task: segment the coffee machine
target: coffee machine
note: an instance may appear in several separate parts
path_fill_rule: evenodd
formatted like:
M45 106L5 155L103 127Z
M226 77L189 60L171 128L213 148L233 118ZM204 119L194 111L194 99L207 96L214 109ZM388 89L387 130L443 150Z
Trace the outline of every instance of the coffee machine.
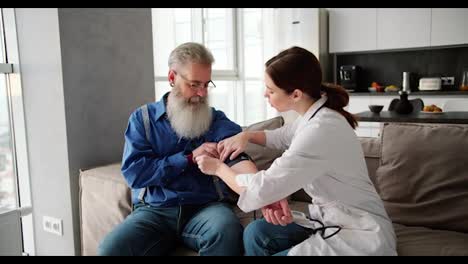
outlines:
M341 65L339 71L339 79L340 85L344 87L346 90L351 92L358 91L359 87L359 79L361 70L359 66L355 65Z

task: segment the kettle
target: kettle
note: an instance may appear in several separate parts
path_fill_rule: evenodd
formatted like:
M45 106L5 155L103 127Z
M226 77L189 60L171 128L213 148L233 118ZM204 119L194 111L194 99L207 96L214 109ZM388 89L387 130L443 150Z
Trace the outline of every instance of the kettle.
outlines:
M399 114L408 114L412 113L413 109L413 105L411 103L408 99L408 93L404 91L400 91L400 101L399 99L395 106L395 111Z

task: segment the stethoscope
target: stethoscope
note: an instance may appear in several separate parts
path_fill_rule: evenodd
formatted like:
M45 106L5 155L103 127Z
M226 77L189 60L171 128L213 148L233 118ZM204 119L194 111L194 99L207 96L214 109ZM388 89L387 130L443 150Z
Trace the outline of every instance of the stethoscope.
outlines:
M315 115L325 106L326 100L314 113L309 119L308 121L310 121L314 116L315 118Z
M342 228L340 226L336 225L332 225L326 226L319 220L308 217L305 213L297 211L291 211L294 220L295 217L298 220L306 220L317 223L321 226L317 228L307 227L303 227L310 230L312 234L315 234L319 232L321 236L324 240L329 238L335 235L339 232L340 232ZM325 235L325 231L328 229L336 229L336 231L335 231L329 235Z

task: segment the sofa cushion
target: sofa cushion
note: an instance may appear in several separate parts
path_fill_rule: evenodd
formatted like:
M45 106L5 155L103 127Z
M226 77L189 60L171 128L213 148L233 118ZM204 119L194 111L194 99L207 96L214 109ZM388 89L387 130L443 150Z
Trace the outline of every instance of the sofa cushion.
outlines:
M80 208L82 255L95 255L97 252L97 248L101 239L117 225L122 222L131 211L131 192L120 171L121 165L120 163L80 171ZM253 144L249 144L246 151L255 161L259 169L265 169L269 167L274 160L283 153ZM257 130L274 129L282 126L284 122L282 117L277 117L251 125L245 130ZM234 211L239 218L241 223L244 227L254 219L254 212L244 213L236 206L234 206ZM182 251L174 253L177 255L192 255L197 253L190 250L178 249ZM261 210L256 210L256 218L262 217ZM303 208L294 202L293 208Z
M249 155L250 155L256 164L257 168L260 170L264 170L270 167L274 160L282 155L282 151L277 150L268 148L255 144L249 143L245 151ZM256 123L244 128L244 131L255 131L272 130L283 126L284 122L283 117L279 116L260 122Z
M118 224L122 222L131 211L131 193L120 171L120 164L114 164L80 171L80 198L81 243L82 255L96 255L98 246L102 238L114 228Z
M459 255L468 256L468 234L458 232L437 230L421 227L409 227L397 224L394 224L395 232L397 236L397 249L398 255L405 256L455 256Z
M416 124L393 123L384 125L381 138L381 163L376 173L376 181L379 193L384 201L385 207L392 221L407 226L422 226L434 229L468 232L468 165L466 153L468 146L468 126L464 125L434 124Z

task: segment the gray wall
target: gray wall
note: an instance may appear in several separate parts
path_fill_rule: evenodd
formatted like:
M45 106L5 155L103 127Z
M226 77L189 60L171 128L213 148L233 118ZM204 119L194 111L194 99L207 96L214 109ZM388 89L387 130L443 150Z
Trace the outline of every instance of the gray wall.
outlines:
M151 10L147 9L49 9L21 11L24 22L31 29L24 32L24 36L29 42L28 47L36 58L30 68L32 74L42 68L41 63L48 54L44 50L51 50L54 56L61 55L61 65L55 64L54 72L50 72L49 80L58 80L54 87L47 87L47 83L37 92L33 82L28 83L29 100L35 102L27 111L31 116L27 121L28 134L39 133L31 136L30 161L41 169L31 171L34 213L37 255L72 255L80 253L79 206L78 194L79 188L79 169L92 167L120 161L124 142L124 133L130 113L137 107L147 102L154 101L154 79L152 41ZM49 215L63 219L64 237L59 237L42 231L42 215ZM54 156L50 157L49 149L60 148ZM38 16L49 23L38 24ZM35 39L27 36L36 30ZM36 147L34 141L42 146L41 150ZM45 42L41 47L34 47L38 43ZM28 122L34 123L31 131ZM50 39L48 34L52 34L54 38ZM57 117L59 122L50 118Z
M121 161L124 139L124 133L130 113L139 106L155 99L152 39L151 10L145 9L58 9L61 45L65 104L68 140L70 177L73 213L73 219L79 219L78 201L79 169L102 165ZM79 245L79 221L74 221L75 245Z

